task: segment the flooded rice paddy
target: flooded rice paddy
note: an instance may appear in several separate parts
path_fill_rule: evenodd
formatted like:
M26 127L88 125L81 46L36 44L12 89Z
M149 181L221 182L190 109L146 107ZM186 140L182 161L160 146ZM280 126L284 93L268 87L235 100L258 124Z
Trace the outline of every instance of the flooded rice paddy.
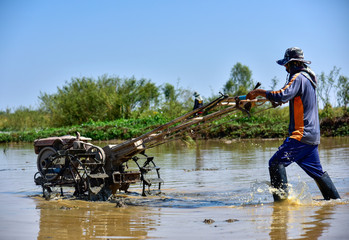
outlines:
M60 197L57 189L57 196L48 201L43 198L41 188L34 184L33 177L37 170L36 159L32 144L4 144L0 146L0 239L327 239L348 239L349 201L349 138L323 138L319 151L323 168L329 173L341 196L341 200L322 201L322 196L314 181L309 177L295 164L287 167L287 175L292 188L290 199L284 203L274 204L269 189L268 161L283 140L205 141L198 141L195 146L187 146L181 142L169 143L150 150L146 154L155 157L155 161L161 168L161 176L165 182L160 193L145 197L141 197L141 188L139 184L132 185L128 194L120 193L117 198L117 202L90 202L72 199L72 189L65 189L65 197ZM94 143L103 147L111 143ZM136 167L130 162L130 169ZM124 207L117 207L121 202Z

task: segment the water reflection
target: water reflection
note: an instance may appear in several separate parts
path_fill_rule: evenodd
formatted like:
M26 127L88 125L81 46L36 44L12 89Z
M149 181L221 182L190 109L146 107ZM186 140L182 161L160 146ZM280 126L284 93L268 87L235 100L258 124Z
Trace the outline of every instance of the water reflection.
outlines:
M322 206L324 207L320 207L316 212L315 210L315 214L311 216L312 220L305 222L304 223L304 230L305 232L300 239L317 239L331 226L330 221L325 221L331 219L331 215L333 215L334 211L334 207L332 206Z
M303 173L298 166L291 166L287 169L290 182L297 189L297 183L303 182L309 187L308 191L310 202L304 204L303 197L296 195L301 204L275 205L268 190L269 174L267 168L267 162L283 140L200 141L194 146L188 147L180 142L162 145L149 151L148 155L155 157L155 161L161 168L161 175L165 182L162 195L152 196L146 198L140 197L141 187L136 184L129 190L138 193L128 197L131 204L124 208L115 208L116 204L61 200L45 201L42 197L28 198L28 196L41 196L41 188L34 185L33 176L37 170L35 155L32 144L16 144L0 145L0 220L1 239L45 239L49 238L72 239L142 238L187 239L192 235L194 240L199 233L210 239L319 239L323 238L330 239L346 239L347 232L349 179L349 138L340 138L328 139L324 138L320 147L320 157L324 167L331 175L336 186L342 197L343 206L338 203L312 205L313 199L321 198L319 190L314 181ZM210 217L216 222L210 226L202 222ZM227 219L239 219L233 223L226 222ZM105 142L96 144L105 147Z
M197 170L202 169L203 163L203 158L201 152L201 150L199 146L200 145L196 145L196 149L195 168Z
M40 228L37 239L92 239L101 238L105 239L109 238L146 238L151 231L155 230L159 223L160 210L153 209L149 211L145 208L137 208L133 207L121 208L116 208L112 203L92 203L81 201L66 200L60 201L49 201L37 200L37 209L40 209Z
M274 204L273 209L272 216L272 220L270 228L270 239L274 240L287 239L307 239L314 240L319 239L326 230L330 228L331 225L329 220L334 212L334 206L325 204L325 205L315 208L317 209L313 214L309 215L309 206L293 206L286 202L287 203L279 203Z

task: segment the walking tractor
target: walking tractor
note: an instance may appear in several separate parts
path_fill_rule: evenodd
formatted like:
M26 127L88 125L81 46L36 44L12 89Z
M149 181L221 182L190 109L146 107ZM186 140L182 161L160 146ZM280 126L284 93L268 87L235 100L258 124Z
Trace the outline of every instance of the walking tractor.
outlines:
M252 106L258 106L263 104L269 100L261 99L247 100L243 97L231 97L221 94L221 96L207 104L154 129L138 137L116 145L108 145L102 148L93 144L89 143L90 138L83 137L78 133L74 136L52 137L34 140L35 153L38 154L37 161L37 167L38 171L34 176L34 180L36 184L42 186L44 196L49 197L53 187L60 187L63 196L63 187L71 187L75 188L74 195L80 198L90 200L106 200L113 194L121 190L126 192L131 184L138 183L142 184L142 195L145 196L150 192L150 188L155 186L159 191L164 182L160 176L160 169L155 163L153 157L146 155L145 151L149 149L170 141L182 138L184 134L192 134L199 131L203 128L207 128L212 122L235 111L240 110L248 114ZM128 171L126 166L128 161L134 161L138 167L138 171ZM278 106L273 102L272 107Z

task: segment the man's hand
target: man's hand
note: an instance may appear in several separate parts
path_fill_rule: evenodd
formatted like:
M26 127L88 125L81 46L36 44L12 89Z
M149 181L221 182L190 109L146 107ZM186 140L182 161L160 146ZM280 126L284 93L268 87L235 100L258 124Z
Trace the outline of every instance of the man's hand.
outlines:
M251 100L256 98L258 96L266 97L266 90L260 89L255 89L257 90L253 90L249 92L246 96L246 98Z

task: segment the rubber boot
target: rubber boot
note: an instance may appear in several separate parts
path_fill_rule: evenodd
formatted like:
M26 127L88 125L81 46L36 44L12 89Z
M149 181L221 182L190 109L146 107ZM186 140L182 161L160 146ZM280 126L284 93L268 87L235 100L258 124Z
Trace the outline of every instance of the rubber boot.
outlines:
M286 169L285 169L284 165L280 164L276 164L278 165L273 165L269 167L270 178L271 180L271 184L273 188L277 189L277 191L273 193L273 197L275 202L279 201L286 200L288 196L287 181Z
M330 177L326 171L320 178L316 178L314 179L316 182L325 200L335 199L339 199L340 197L335 186L334 185Z

